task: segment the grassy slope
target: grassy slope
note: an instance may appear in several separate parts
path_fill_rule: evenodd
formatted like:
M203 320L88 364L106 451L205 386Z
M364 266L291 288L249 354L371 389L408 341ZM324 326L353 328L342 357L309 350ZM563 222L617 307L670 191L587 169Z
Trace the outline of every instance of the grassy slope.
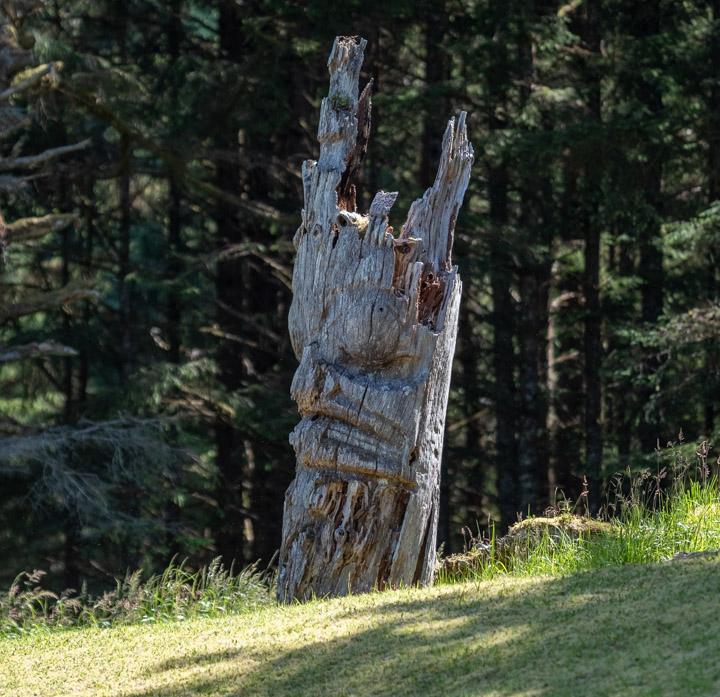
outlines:
M287 608L269 607L246 615L220 619L49 633L0 641L0 696L75 695L142 697L175 695L292 696L411 696L516 695L558 697L584 695L720 695L720 561L715 557L639 566L633 565L555 578L509 578L340 599Z

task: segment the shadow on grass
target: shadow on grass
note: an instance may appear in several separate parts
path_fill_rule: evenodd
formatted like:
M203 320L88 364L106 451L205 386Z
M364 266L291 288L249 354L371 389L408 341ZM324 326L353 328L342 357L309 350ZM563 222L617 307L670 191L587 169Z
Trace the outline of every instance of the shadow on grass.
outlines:
M629 566L500 588L484 584L455 586L433 599L391 599L371 607L332 613L329 621L335 625L356 617L356 630L352 635L315 641L290 649L249 647L239 650L181 656L156 666L157 672L168 672L168 686L146 692L122 693L122 697L221 695L236 697L415 695L419 696L514 695L557 697L565 695L720 695L720 666L715 649L720 628L720 563L701 560L651 566ZM286 631L303 631L290 609ZM180 680L175 680L170 671L188 671ZM245 668L232 664L243 659Z

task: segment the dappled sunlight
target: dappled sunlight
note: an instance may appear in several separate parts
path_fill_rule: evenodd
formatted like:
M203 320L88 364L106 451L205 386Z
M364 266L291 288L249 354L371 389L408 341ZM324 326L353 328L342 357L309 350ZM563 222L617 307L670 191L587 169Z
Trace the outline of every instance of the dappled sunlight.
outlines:
M654 613L664 593L657 588L658 576L682 602L693 592L692 577L673 585L674 567L657 567L649 574L640 567L627 567L619 573L625 577L620 584L610 573L580 574L568 577L467 584L425 591L407 591L336 600L282 612L282 626L269 619L267 626L235 635L236 647L186 656L184 664L161 664L158 668L178 666L159 681L157 672L145 689L113 693L119 697L208 694L227 695L401 695L440 694L448 696L501 694L533 697L577 694L571 685L578 680L592 679L598 694L616 694L644 683L647 666L677 665L677 659L661 657L674 641L657 635L658 621ZM699 610L683 609L688 620Z
M689 511L687 517L689 522L699 525L720 529L720 503L712 503L710 504L700 505Z
M314 602L304 605L268 607L242 616L101 630L88 630L49 634L34 644L31 638L0 641L0 658L10 665L9 697L38 693L46 697L194 697L199 694L221 697L278 697L333 697L343 695L391 697L497 695L521 697L576 697L591 682L594 695L645 694L643 686L665 684L674 686L667 694L708 695L720 692L720 668L708 648L716 642L720 612L719 562L712 557L651 565L633 565L556 577L532 578L499 577L491 581L395 591ZM69 666L60 676L55 668L58 664Z

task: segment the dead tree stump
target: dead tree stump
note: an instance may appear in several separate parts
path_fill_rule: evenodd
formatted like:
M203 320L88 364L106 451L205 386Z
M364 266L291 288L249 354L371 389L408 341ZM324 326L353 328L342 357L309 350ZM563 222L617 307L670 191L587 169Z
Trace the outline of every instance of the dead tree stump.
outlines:
M300 363L291 390L302 418L290 437L297 456L297 474L286 495L277 597L282 603L433 581L441 458L446 408L457 329L461 282L450 260L455 222L468 183L473 156L462 112L456 126L452 119L445 132L439 169L434 185L413 204L399 237L395 238L387 216L398 194L378 192L367 215L357 214L352 177L363 158L369 133L370 85L358 97L358 79L366 41L355 37L336 39L329 61L330 93L322 102L319 131L320 157L303 164L304 208L295 243L297 249L289 323L292 346Z

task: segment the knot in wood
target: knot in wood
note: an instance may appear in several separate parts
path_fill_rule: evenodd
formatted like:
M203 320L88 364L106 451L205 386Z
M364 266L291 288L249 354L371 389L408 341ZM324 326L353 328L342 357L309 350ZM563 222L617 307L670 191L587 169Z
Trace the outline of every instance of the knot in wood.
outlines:
M401 237L398 239L393 239L393 248L395 252L401 255L406 255L418 248L418 244L422 241L420 238L405 237Z

